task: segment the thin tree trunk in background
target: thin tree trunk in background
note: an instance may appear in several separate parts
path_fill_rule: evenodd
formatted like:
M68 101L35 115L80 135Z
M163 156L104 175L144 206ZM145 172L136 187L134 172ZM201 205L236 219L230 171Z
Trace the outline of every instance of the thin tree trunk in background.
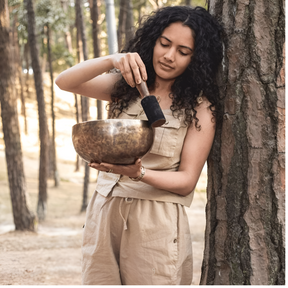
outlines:
M28 41L29 41L28 39L26 44L24 44L24 54L26 69L27 71L25 80L26 92L26 97L28 98L30 97L29 86L29 65L30 67L29 62L29 46Z
M138 11L138 23L142 22L141 21L142 15L141 11L143 6L145 7L146 5L146 0L142 0L141 2L138 2L138 6L136 7Z
M208 162L208 177L206 219L205 246L201 280L201 285L285 285L285 136L285 96L284 59L285 29L284 2L263 0L255 2L214 0L209 2L209 11L220 19L223 24L226 34L224 62L217 77L224 109L224 118L222 123L218 123L213 147Z
M91 16L93 31L93 47L94 57L96 58L100 56L101 52L100 48L99 29L98 21L99 17L98 5L97 0L90 0L90 6ZM101 100L96 100L97 112L97 119L103 119L103 115L102 102Z
M42 60L40 65L41 65L42 76L43 75L45 75L46 70L47 58L47 54L45 53L43 53L42 57L41 61Z
M117 35L118 41L118 50L120 53L122 49L123 49L125 37L125 27L127 14L126 1L127 0L120 0L119 15L118 20L119 18L118 25Z
M22 62L20 53L20 49L18 39L17 29L16 24L18 20L17 18L17 14L15 14L13 20L13 26L12 35L14 49L15 55L14 53L15 65L15 75L19 74L18 75L19 83L20 87L20 91L21 109L21 115L23 116L24 120L24 131L26 135L28 134L27 121L25 104L24 89L23 85L22 68Z
M26 184L24 172L20 134L16 101L15 92L13 88L15 83L12 80L12 67L11 52L10 50L11 46L9 36L9 22L8 1L6 0L0 2L0 81L0 96L2 124L4 137L5 149L10 194L12 205L13 218L16 230L29 230L34 231L34 222L35 216L29 209L26 202Z
M93 31L93 46L94 58L96 58L100 56L101 52L100 48L99 29L98 21L99 17L99 9L98 5L97 0L90 0L90 6L91 16ZM97 112L97 118L98 120L103 119L103 115L102 102L101 100L96 100ZM96 176L98 179L98 172L96 169Z
M72 44L71 34L69 29L68 28L70 27L66 27L65 36L65 40L66 46L70 54L72 54L73 53ZM68 1L66 0L62 0L61 3L61 5L65 13L67 13L68 7Z
M54 103L54 83L53 70L52 61L51 48L50 41L51 37L51 33L49 25L47 25L47 50L49 67L51 87L51 106L52 126L52 137L51 135L52 143L52 154L53 160L52 158L53 167L54 187L58 187L60 182L59 177L59 173L57 167L57 155L55 139L56 138L55 131L55 118Z
M100 45L99 32L99 23L98 25L99 14L98 1L96 0L90 0L90 14L92 22L92 28L93 44L94 58L99 57L101 53Z
M80 0L76 0L76 4L75 6L76 10L76 14L78 14L77 19L79 19L78 26L80 28L80 32L82 43L83 52L84 60L88 60L88 55L87 46L86 35L85 31L83 14L82 9L82 1ZM84 178L83 195L82 203L81 212L86 210L88 203L88 194L89 176L90 170L88 165L89 164L85 162L85 174ZM82 121L88 121L89 104L89 100L87 97L81 96L81 103Z
M134 22L133 11L133 7L132 0L127 0L126 6L127 12L125 27L125 46L128 45L129 41L133 38L134 34Z
M191 6L191 0L185 0L185 5L187 6Z
M80 30L79 26L80 24L79 13L76 12L76 8L75 6L75 10L76 18L75 16L76 35L76 43L77 59L79 64L84 59L83 54L82 43L80 34ZM80 121L80 117L82 120L82 115L80 115L79 103L77 94L74 94L75 100L76 118L77 123L81 122ZM76 155L76 164L75 171L79 171L80 169L81 160L79 155L77 153Z
M38 106L39 129L40 143L40 154L39 177L39 191L37 209L37 214L40 221L44 220L46 216L47 200L47 191L48 161L48 150L49 140L47 120L45 108L45 104L43 86L43 81L39 59L39 54L37 46L35 30L35 16L33 4L32 0L25 0L26 7L27 11L28 25L28 34L30 53L31 58L35 84Z
M74 94L75 104L75 109L76 119L76 123L79 123L80 122L79 111L78 98L77 94ZM76 154L76 161L75 172L76 172L80 170L80 158L78 154Z
M80 115L79 103L77 94L74 94L76 115L76 123L79 123L80 121ZM79 31L77 23L77 16L76 19L76 36L77 40L76 41L77 48L77 53L78 63L80 63L80 59L79 38ZM76 152L76 162L75 171L79 171L80 169L80 157Z
M105 11L106 16L107 32L108 40L108 44L109 54L117 53L118 49L117 31L116 27L115 10L114 0L105 0L106 12Z
M27 122L26 109L24 93L23 77L22 72L22 62L21 57L19 52L19 57L18 74L20 86L20 90L21 104L21 115L23 116L24 120L24 132L27 136L28 134L28 127Z
M85 29L83 12L82 5L82 0L76 0L76 6L75 4L76 12L78 15L77 19L79 19L79 26L78 26L80 30L80 37L81 37L83 53L84 61L88 60L88 53L87 42L86 33Z

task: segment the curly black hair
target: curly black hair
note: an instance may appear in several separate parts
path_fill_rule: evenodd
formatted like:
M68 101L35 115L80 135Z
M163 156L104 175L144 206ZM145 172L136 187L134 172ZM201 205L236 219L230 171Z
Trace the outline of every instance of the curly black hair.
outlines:
M192 30L192 34L194 38L194 52L190 63L182 75L177 77L171 88L171 92L172 104L170 108L174 116L179 115L180 110L185 108L185 124L191 124L195 119L195 126L199 130L197 114L195 108L198 104L197 99L200 93L204 95L211 104L209 108L213 111L213 115L217 120L220 108L219 103L219 92L215 82L215 76L222 59L223 50L222 45L222 27L211 14L201 7L194 8L187 6L174 6L160 8L145 19L144 23L140 24L134 38L130 41L126 47L125 52L137 52L145 64L148 76L147 84L149 88L153 88L155 83L155 72L153 66L153 52L156 41L162 34L163 30L168 27L171 23L181 22ZM111 106L112 117L115 117L121 113L123 109L128 107L130 101L135 101L139 96L138 90L128 85L123 76L116 84L111 96L112 101Z

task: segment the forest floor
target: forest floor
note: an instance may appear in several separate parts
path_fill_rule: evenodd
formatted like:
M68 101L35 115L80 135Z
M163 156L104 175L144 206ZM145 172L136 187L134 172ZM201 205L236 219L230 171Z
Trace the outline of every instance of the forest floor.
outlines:
M6 169L5 150L1 122L0 126L0 254L0 285L81 285L81 250L82 228L85 221L85 212L80 213L82 201L82 195L84 172L82 165L79 172L75 172L75 161L76 157L71 138L72 126L76 123L74 113L74 95L69 93L63 93L56 88L55 100L56 126L57 163L61 181L59 187L54 187L54 181L48 180L48 192L47 215L45 221L37 223L37 232L23 232L15 231ZM32 88L26 100L26 110L28 129L28 135L24 134L24 117L19 116L23 157L29 207L36 214L38 191L39 146L38 133L38 120L36 96ZM188 215L193 245L193 285L198 285L200 280L204 245L206 190L206 171L203 170L197 186L192 206L186 209ZM50 113L50 99L49 80L46 75L44 82L47 97L46 108L49 123L51 122ZM92 195L95 187L96 171L90 172L89 199ZM95 117L95 101L90 101L92 118Z

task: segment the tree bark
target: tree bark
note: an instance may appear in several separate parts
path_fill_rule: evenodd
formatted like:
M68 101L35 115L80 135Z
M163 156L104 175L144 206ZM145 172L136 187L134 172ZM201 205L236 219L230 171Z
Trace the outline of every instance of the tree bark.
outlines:
M74 94L75 104L75 109L76 119L76 123L77 123L81 122L79 120L80 117L79 116L79 111L78 98L77 94ZM76 159L75 172L79 171L80 169L80 158L78 154L76 154Z
M29 60L29 38L26 44L24 44L24 54L26 69L27 71L25 79L26 93L26 97L28 98L30 97L29 86L29 67L30 69Z
M96 0L90 0L90 14L92 22L92 28L93 42L93 46L94 56L95 58L100 56L101 52L99 34L99 23L98 25L99 14L98 1Z
M76 0L76 5L75 5L77 17L75 18L79 19L77 30L79 27L82 43L84 61L89 59L88 58L88 54L86 36L85 30L84 23L82 8L82 1L80 0ZM85 172L83 190L83 194L81 212L86 210L86 209L88 205L88 194L89 178L90 170L88 165L89 164L85 162ZM89 104L89 100L86 96L81 96L81 107L82 121L88 121Z
M12 83L12 66L9 33L9 22L8 1L6 0L0 2L0 94L2 125L3 129L8 177L12 207L13 217L16 230L30 230L34 231L34 222L35 216L29 209L26 202L26 184L23 165L21 144L17 108L15 91L13 91L14 83Z
M24 131L27 136L28 132L27 122L26 111L25 103L24 90L23 84L22 69L22 61L20 53L19 41L18 40L17 27L16 25L18 21L18 15L16 14L14 15L13 24L13 28L12 35L14 49L15 69L15 75L19 74L18 75L19 83L20 87L20 91L21 109L21 115L23 116L24 120Z
M276 0L271 1L265 0L253 1L238 0L234 1L209 0L209 11L222 22L226 34L224 60L218 76L218 81L224 112L223 122L218 124L214 144L208 160L208 177L206 217L205 247L202 268L201 284L206 285L285 285L285 195L285 143L284 66L284 35L284 2Z
M119 18L118 25L117 35L118 41L118 51L121 52L121 49L122 51L124 45L123 45L125 38L125 28L127 13L126 2L127 4L126 0L120 0L119 9L119 15L118 20Z
M134 34L134 24L133 7L132 0L127 0L126 6L127 12L125 27L125 45L128 45L129 41L133 38Z
M52 126L52 137L51 135L52 142L51 140L52 146L52 160L53 170L54 186L57 187L60 185L59 174L57 167L57 156L55 140L56 135L55 134L55 121L54 100L54 85L53 68L52 64L51 45L50 46L51 31L49 25L47 25L47 48L48 60L50 76L51 88L51 106Z
M84 59L83 54L82 43L80 34L80 30L79 26L80 21L79 16L80 18L79 12L78 14L75 7L76 16L75 17L76 35L76 41L77 59L79 64ZM77 94L74 94L75 101L76 117L76 122L79 123L80 121L80 117L82 120L82 115L80 115L79 103ZM75 171L79 171L80 169L80 158L78 154L76 156L76 164Z
M30 53L31 58L35 84L38 106L39 129L40 143L40 154L39 177L39 191L37 209L37 214L40 221L44 220L46 216L47 198L47 190L48 158L48 146L49 140L47 120L45 106L43 87L42 74L39 60L39 56L36 39L35 28L35 16L33 4L33 0L25 0L26 7L27 11L28 21L28 34Z
M191 0L185 0L185 5L187 6L191 6Z
M71 34L69 28L69 27L67 24L66 31L64 32L65 34L65 42L68 50L71 55L73 53L72 44ZM63 9L65 13L67 13L68 7L68 0L62 0L61 2L61 6Z
M100 47L99 30L98 20L99 16L98 5L97 0L90 0L90 7L92 24L93 32L93 45L94 57L96 58L100 56L101 52ZM103 119L102 101L101 100L97 100L97 119Z

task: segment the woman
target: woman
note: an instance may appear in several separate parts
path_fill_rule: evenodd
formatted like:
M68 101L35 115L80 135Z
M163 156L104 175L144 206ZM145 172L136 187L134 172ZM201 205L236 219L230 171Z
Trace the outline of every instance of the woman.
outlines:
M147 119L141 107L139 94L135 86L142 79L147 82L150 93L156 96L167 120L162 127L155 128L155 136L152 148L142 159L138 159L133 165L114 165L106 163L90 163L89 166L100 171L95 192L88 206L84 231L82 252L83 256L82 266L83 284L120 284L135 285L192 284L192 260L191 241L188 221L184 206L190 206L193 196L193 192L212 145L214 136L216 119L219 114L218 99L218 92L214 82L215 75L222 58L221 27L205 9L198 7L175 6L162 8L147 18L127 47L127 53L115 54L85 61L61 73L56 80L56 84L62 89L97 99L110 101L112 117ZM118 69L118 73L102 74L114 68Z

